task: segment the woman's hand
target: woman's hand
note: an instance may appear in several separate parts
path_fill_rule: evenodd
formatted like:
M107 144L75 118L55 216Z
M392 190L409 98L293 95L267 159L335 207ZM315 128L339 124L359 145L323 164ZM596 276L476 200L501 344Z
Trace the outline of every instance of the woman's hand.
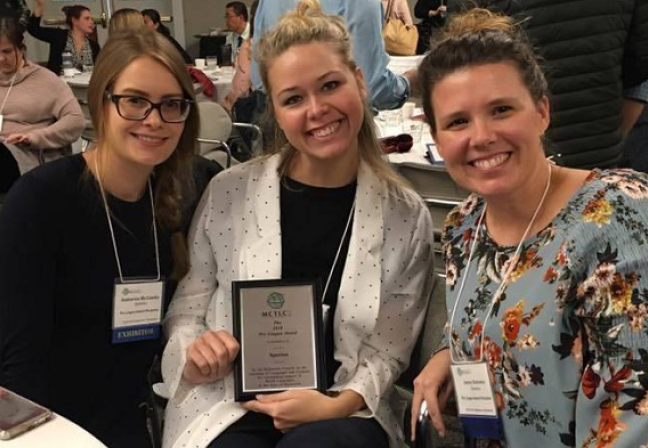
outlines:
M429 16L430 17L437 16L445 14L447 7L446 5L442 5L438 7L440 8L435 9L431 9L428 14Z
M32 142L31 138L29 134L19 133L14 133L6 137L4 141L6 144L10 144L15 145L27 147L31 146Z
M445 349L436 353L430 360L422 371L414 380L414 394L412 404L412 411L411 428L412 440L414 440L416 433L416 422L417 422L421 404L424 400L427 404L429 415L433 425L443 438L445 435L445 429L441 414L452 391L452 382L450 378L450 368L451 362L449 349Z
M35 5L31 14L35 17L41 17L43 13L44 9L44 0L35 0Z
M303 423L346 417L365 407L364 399L354 391L348 390L342 391L337 397L330 397L314 390L292 390L274 394L258 395L255 400L242 403L243 408L268 415L273 418L275 428L284 431L289 430Z
M211 382L219 380L226 376L232 369L233 363L238 354L240 346L237 340L228 332L221 330L215 332L208 330L201 335L192 342L187 349L186 357L186 361L183 374L186 379L195 384L199 384Z

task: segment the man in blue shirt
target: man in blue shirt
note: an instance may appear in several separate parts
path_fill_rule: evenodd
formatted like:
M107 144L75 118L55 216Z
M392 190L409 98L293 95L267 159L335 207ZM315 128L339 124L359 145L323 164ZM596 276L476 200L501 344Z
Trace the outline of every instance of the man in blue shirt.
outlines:
M346 22L351 35L354 60L362 70L370 95L370 101L372 106L377 109L396 109L402 106L411 94L410 84L415 81L415 72L409 72L402 76L394 73L387 69L389 58L385 50L382 34L383 23L381 2L377 0L319 0L325 13L342 17ZM254 29L253 46L269 30L274 26L285 13L295 9L301 0L261 0L254 21ZM253 61L251 77L254 88L258 90L263 89L256 62Z

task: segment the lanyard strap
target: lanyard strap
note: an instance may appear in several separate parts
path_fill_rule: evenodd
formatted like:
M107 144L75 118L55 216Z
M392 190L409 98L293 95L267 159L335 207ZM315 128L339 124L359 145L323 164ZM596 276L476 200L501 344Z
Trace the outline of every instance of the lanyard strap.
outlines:
M479 362L484 362L484 334L486 331L486 325L488 320L492 314L493 309L507 285L510 275L517 265L522 246L530 231L543 205L551 185L551 164L547 162L548 172L548 178L543 193L534 213L521 239L497 290L493 296L488 310L485 317L479 342L480 350ZM457 297L454 303L448 327L448 341L451 346L454 344L452 338L452 329L455 316L464 288L467 277L471 266L471 262L476 248L476 243L479 238L481 229L487 206L487 204L485 204L477 223L475 236L472 242L464 275L461 282ZM454 347L451 347L450 352L451 360L453 364L471 364L475 362L467 359L459 360L454 357Z
M347 235L354 212L356 204L355 197L347 220L344 232L337 250L326 284L323 292L321 300L323 304L327 293L333 273L338 261L341 250Z
M0 115L2 115L5 106L12 89L18 73L18 69L17 68L16 72L13 77L2 104L2 106L0 106Z
M114 231L110 216L110 212L105 192L103 186L98 166L97 157L98 157L95 152L95 169L97 174L97 178L105 209L109 228L110 230L112 242L120 279L121 283L127 283L138 282L136 281L129 281L124 279ZM161 278L160 262L158 238L154 202L150 177L147 182L152 214L152 221L154 237L155 252L156 258L157 276L154 281L159 281Z

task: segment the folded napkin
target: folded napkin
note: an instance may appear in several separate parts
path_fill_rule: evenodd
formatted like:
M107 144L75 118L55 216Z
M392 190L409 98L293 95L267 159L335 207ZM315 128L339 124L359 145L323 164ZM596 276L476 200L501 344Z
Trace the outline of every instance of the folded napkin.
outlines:
M194 82L199 83L202 87L203 93L206 97L213 98L215 91L215 87L213 83L205 73L199 69L189 66L187 68L191 77Z
M412 148L413 144L413 137L409 134L403 134L393 136L380 139L379 142L383 150L383 152L389 154L397 152L398 153L403 153L407 152Z

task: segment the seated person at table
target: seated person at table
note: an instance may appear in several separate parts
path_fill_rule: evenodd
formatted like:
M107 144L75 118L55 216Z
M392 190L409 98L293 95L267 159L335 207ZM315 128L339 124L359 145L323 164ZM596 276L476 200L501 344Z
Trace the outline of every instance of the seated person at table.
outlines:
M401 427L395 408L394 382L406 368L423 321L431 284L432 221L425 205L402 181L384 159L374 133L363 75L350 56L350 38L342 18L324 15L316 1L308 0L283 18L274 30L260 41L256 55L271 102L272 117L277 133L273 155L259 157L222 173L213 180L196 213L190 232L190 271L179 286L163 325L169 338L162 361L164 381L170 400L166 408L164 443L167 448L279 447L385 448L403 443ZM304 389L264 395L245 403L235 403L232 367L240 346L232 334L232 280L285 279L320 279L324 292L318 301L330 308L325 323L326 393Z
M69 52L72 56L73 64L78 70L82 70L83 66L93 66L100 49L98 43L89 37L94 33L95 25L89 9L81 5L71 5L61 8L65 14L68 30L46 27L42 27L40 23L43 12L44 0L37 0L26 30L38 40L48 42L50 46L47 67L58 75L62 73L62 53Z
M134 33L120 33L110 38L97 61L88 90L89 109L99 139L96 149L49 163L22 176L7 195L0 216L0 384L48 407L83 427L110 448L139 448L150 446L142 404L146 396L146 374L162 344L155 334L167 303L162 284L181 277L187 265L185 240L180 230L185 217L192 213L202 186L188 187L198 125L193 86L180 56L165 37L145 29ZM113 322L113 314L130 316L127 299L138 296L129 293L148 288L146 302L152 326L130 331L139 322ZM53 445L65 447L65 440L56 440ZM133 280L139 285L122 284Z
M65 82L48 70L26 59L23 30L15 19L0 18L0 117L0 152L4 161L0 167L0 193L5 193L19 175L46 161L54 160L70 150L70 144L79 138L85 125L85 120L78 102Z
M158 11L154 9L145 9L141 11L145 25L149 28L160 33L170 41L182 56L186 64L192 64L193 62L192 58L186 51L173 37L168 27L161 23L161 17Z
M129 31L136 31L146 26L142 15L138 10L130 8L123 8L116 11L115 12L110 19L109 24L109 36L111 36L118 32Z
M648 347L648 177L630 170L577 170L551 164L545 157L544 136L550 122L547 82L524 30L509 17L496 15L482 8L454 16L445 30L434 36L429 53L420 66L424 111L445 166L456 183L474 193L448 215L445 226L446 285L449 322L445 340L415 382L412 422L416 421L420 403L425 400L434 426L443 433L442 408L453 388L450 365L457 365L454 385L463 378L473 378L472 385L465 382L456 394L467 408L492 409L486 420L470 416L462 421L465 434L498 440L487 446L546 448L551 447L636 448L648 442L646 399L648 395L647 351ZM498 432L498 416L503 430Z

